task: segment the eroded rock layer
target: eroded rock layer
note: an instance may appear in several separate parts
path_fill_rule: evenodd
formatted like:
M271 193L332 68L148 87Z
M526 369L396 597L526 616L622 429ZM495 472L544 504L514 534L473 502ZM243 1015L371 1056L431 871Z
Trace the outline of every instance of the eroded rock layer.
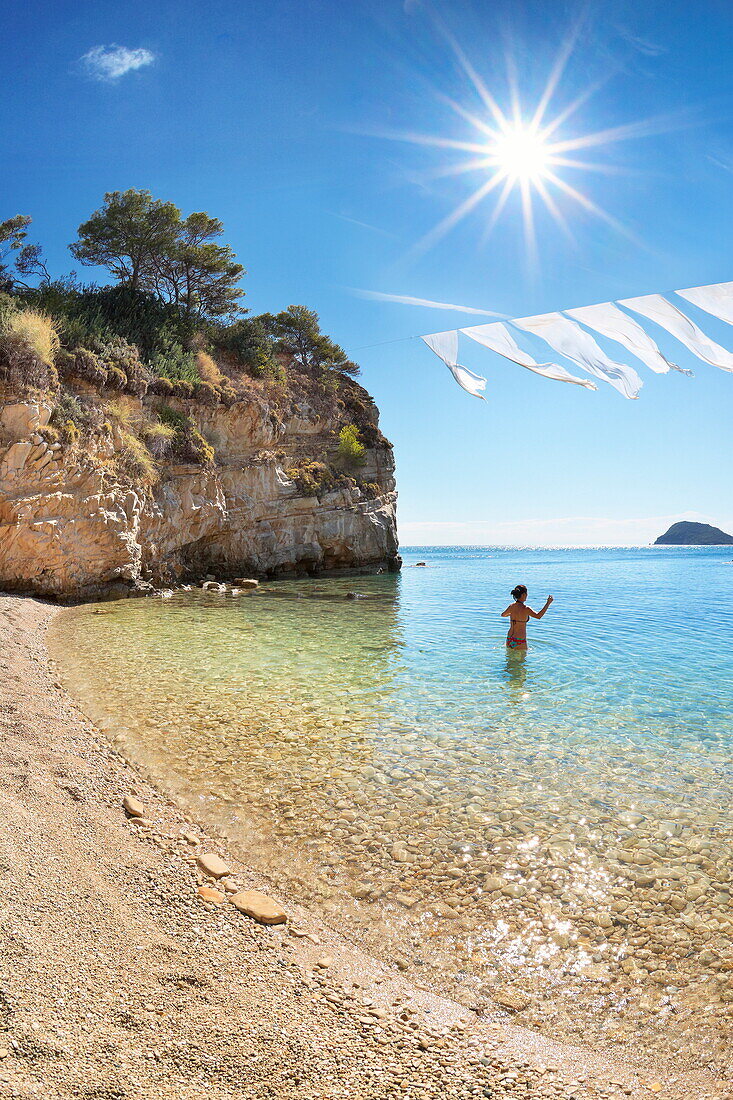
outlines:
M342 477L327 492L302 486L292 472L308 462L333 460L340 426L304 401L274 410L260 397L239 401L229 408L169 400L167 404L192 417L216 451L213 465L161 463L159 480L148 489L121 475L115 460L122 438L114 429L71 446L53 439L55 433L47 430L52 409L49 400L0 393L0 589L66 597L124 594L154 584L197 578L209 571L223 577L247 573L274 575L365 567L399 568L395 520L396 498L392 446L375 430L357 478ZM126 398L131 417L152 411L161 398Z

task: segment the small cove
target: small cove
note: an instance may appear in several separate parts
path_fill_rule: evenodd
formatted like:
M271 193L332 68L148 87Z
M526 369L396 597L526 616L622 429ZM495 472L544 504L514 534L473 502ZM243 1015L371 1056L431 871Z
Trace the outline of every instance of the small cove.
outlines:
M170 598L70 608L53 623L49 644L66 686L115 744L203 822L220 827L239 845L245 858L372 951L400 961L412 976L472 1003L495 1000L520 1008L519 1020L552 1034L605 1046L640 1038L653 1050L670 1055L683 1048L723 1061L733 999L728 959L733 920L731 782L733 766L733 623L729 614L733 585L730 549L522 550L420 548L407 552L403 575L272 582L239 600L195 591ZM502 611L516 582L526 582L535 608L551 590L556 601L543 623L530 625L531 650L525 662L506 658ZM699 616L713 591L718 612Z

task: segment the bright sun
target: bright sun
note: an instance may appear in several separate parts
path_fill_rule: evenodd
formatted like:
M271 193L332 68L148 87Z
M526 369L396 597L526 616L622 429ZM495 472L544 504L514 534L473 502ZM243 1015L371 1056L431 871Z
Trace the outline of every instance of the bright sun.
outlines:
M423 254L487 199L494 205L485 223L483 242L488 238L504 211L513 192L518 192L528 257L533 263L536 258L535 205L539 201L569 238L573 237L563 206L570 212L574 205L606 222L618 232L633 237L626 228L565 178L567 172L615 171L606 162L596 163L577 157L583 151L657 131L653 120L639 121L580 136L561 136L562 127L596 89L589 88L548 119L548 109L571 53L581 24L566 41L553 66L544 89L534 109L526 113L522 110L514 69L510 64L510 102L507 110L502 109L456 42L449 38L449 42L480 101L479 112L438 92L438 97L474 130L461 139L412 133L388 136L441 150L456 150L469 155L459 162L441 166L429 174L433 178L472 174L479 180L477 187L414 246L411 255Z
M525 124L519 123L498 134L492 143L487 146L487 152L493 166L512 180L518 181L535 182L543 178L552 161L551 151L541 134L532 127Z

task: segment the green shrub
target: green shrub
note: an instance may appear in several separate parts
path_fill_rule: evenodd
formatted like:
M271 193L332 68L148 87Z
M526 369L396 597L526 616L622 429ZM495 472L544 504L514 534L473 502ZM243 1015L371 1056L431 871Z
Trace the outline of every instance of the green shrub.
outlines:
M158 412L159 419L162 425L171 428L174 432L169 453L171 458L182 463L195 463L205 465L213 463L215 454L214 449L198 430L192 418L168 406L162 406Z
M195 384L193 388L193 393L194 399L206 405L212 406L218 404L219 400L219 392L217 388L209 382L202 381Z
M5 331L10 318L17 310L17 305L16 301L11 295L0 292L0 332Z
M225 385L220 390L220 399L227 409L235 404L239 399L239 395L235 389L231 386Z
M180 380L173 383L173 395L184 400L193 398L194 388L193 384L184 380Z
M127 377L124 371L116 366L109 366L107 370L106 384L109 389L124 390L127 385Z
M196 354L177 344L172 343L165 346L153 356L150 362L150 367L154 375L166 377L173 381L185 381L191 383L200 381L199 375L196 363Z
M81 434L86 436L101 429L104 422L103 410L96 404L84 401L65 391L60 391L50 418L50 423L52 427L57 429L63 439L67 442L76 442Z
M148 392L161 396L170 397L174 391L174 384L168 378L162 377L154 377L149 384Z
M0 334L0 380L19 390L29 389L54 390L58 388L58 374L55 367L41 359L30 345L18 333L6 332Z
M314 462L301 467L287 470L287 474L295 483L298 492L302 495L319 497L333 488L337 482L332 472L323 462Z
M346 470L355 469L364 465L366 461L364 445L360 442L358 429L353 425L349 425L342 428L339 434L339 444L336 452L335 461L340 468Z

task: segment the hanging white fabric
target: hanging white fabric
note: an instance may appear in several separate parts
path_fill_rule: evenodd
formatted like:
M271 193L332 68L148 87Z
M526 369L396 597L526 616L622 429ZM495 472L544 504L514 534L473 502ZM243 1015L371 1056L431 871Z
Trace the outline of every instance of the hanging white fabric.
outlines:
M475 374L457 362L458 354L458 330L451 330L422 336L421 338L445 364L453 376L458 385L470 394L480 399L485 400L482 393L486 386L486 379Z
M473 340L517 364L546 378L576 384L588 389L597 390L596 385L592 381L576 377L558 364L550 363L539 363L522 349L518 345L505 325L499 322L459 330Z
M733 282L722 283L676 291L677 294L707 312L733 325Z
M521 329L540 337L552 347L592 375L607 382L627 399L636 399L643 382L635 370L625 365L614 362L607 357L590 334L581 329L577 323L557 312L514 320L512 323Z
M653 294L645 296L620 300L620 304L625 306L656 323L668 331L700 359L726 371L733 372L733 355L724 348L713 341L690 319L675 306L660 295Z
M622 311L612 302L565 310L566 314L602 335L619 343L655 372L660 374L668 373L671 368L687 375L694 373L680 367L666 359L654 341L634 319Z

